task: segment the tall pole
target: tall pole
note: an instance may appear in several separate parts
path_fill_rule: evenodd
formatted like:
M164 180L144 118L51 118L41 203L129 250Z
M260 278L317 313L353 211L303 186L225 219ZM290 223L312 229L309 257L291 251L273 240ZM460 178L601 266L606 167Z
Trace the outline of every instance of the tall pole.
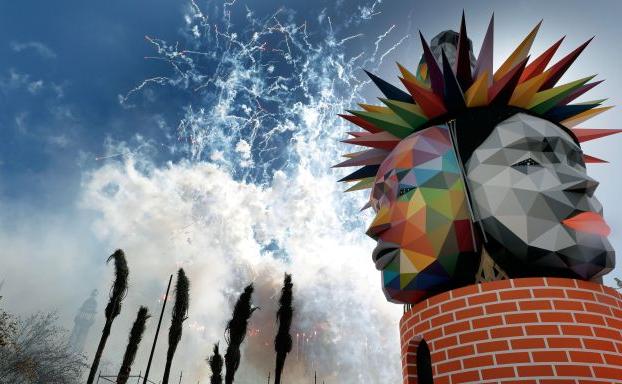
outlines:
M268 384L270 384L271 373L269 370L268 379Z
M147 384L148 377L153 356L156 345L161 324L166 304L168 297L171 284L173 276L171 273L169 280L167 289L161 312L158 323L150 355L148 362L144 379L143 384Z
M181 384L182 377L183 373L183 371L180 372L179 384Z

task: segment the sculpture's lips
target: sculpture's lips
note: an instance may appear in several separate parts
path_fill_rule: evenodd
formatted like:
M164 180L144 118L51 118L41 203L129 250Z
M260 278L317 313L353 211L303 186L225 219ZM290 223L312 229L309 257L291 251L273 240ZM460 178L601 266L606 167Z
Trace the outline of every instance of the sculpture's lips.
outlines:
M599 235L605 237L610 234L611 230L601 215L594 212L582 212L578 214L568 218L562 221L562 224L579 232Z
M377 270L383 270L399 253L400 246L396 243L386 242L379 240L377 245L372 254L372 259L375 264Z

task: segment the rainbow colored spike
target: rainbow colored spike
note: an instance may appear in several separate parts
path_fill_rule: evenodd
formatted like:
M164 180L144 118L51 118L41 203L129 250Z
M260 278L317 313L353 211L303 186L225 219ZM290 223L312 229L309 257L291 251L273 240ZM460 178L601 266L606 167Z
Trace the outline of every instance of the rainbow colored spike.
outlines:
M398 63L405 91L366 71L385 97L380 99L384 106L361 105L363 111L350 111L351 115L339 115L367 131L352 134L346 143L367 147L371 149L347 155L348 159L335 167L361 166L358 170L341 180L358 182L347 190L358 190L372 187L377 168L399 142L412 134L431 125L431 120L437 121L448 120L470 108L498 105L510 105L528 110L533 114L567 127L579 142L591 140L622 132L617 130L575 128L578 124L610 108L601 106L602 100L571 104L575 99L599 84L602 80L588 83L593 77L588 77L557 86L557 83L593 38L589 39L550 67L546 68L559 48L564 38L560 39L529 63L529 53L542 22L538 23L497 70L493 70L494 15L492 16L477 59L473 67L471 61L464 12L461 19L456 61L453 69L443 51L438 63L421 31L420 36L423 52L418 68L413 73ZM607 161L585 154L585 163L602 163Z

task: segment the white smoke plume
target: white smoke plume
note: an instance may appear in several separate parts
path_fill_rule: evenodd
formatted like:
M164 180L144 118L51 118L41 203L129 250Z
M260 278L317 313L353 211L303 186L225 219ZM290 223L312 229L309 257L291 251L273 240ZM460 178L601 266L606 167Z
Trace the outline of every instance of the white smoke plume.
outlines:
M84 198L85 207L99 212L102 216L95 224L95 230L108 244L117 244L125 249L131 269L131 293L125 308L131 308L160 294L166 271L174 271L176 266L184 267L191 280L191 309L185 336L179 349L176 365L198 376L208 374L203 359L211 344L223 339L224 324L231 314L231 304L245 284L256 282L255 305L262 307L254 316L240 375L240 382L265 375L272 369L276 303L284 271L294 275L296 312L294 321L295 345L287 365L289 379L308 377L315 370L329 382L352 383L380 383L382 378L397 378L399 366L397 324L398 309L386 303L380 292L379 278L368 262L371 245L359 234L344 228L335 205L336 188L332 177L313 177L303 169L290 176L278 171L271 186L262 187L237 181L216 165L205 163L184 163L150 170L147 174L137 169L134 160L128 159L124 163L106 165L91 175Z
M368 82L359 79L360 67L379 65L406 37L396 38L393 44L386 43L396 27L390 26L382 35L369 37L376 50L348 55L346 45L363 34L347 34L347 26L363 23L380 10L376 1L335 29L327 11L308 23L283 8L263 20L233 2L202 7L192 1L186 11L185 42L173 44L149 37L160 59L169 62L173 71L168 75L146 80L120 99L126 107L134 107L146 90L164 88L192 91L195 96L186 109L172 153L187 153L186 159L158 166L152 159L151 144L139 138L141 151L130 151L123 142L110 146L109 153L125 155L105 158L108 163L86 175L81 207L99 215L92 227L102 243L125 249L131 269L131 286L126 309L148 302L153 313L159 310L153 298L161 296L167 275L182 266L191 280L190 316L173 366L191 382L206 382L209 372L204 360L216 341L224 348L223 332L235 298L248 282L256 283L255 305L261 308L253 316L238 377L240 383L256 382L274 369L275 312L284 271L293 274L295 288L294 347L286 362L285 379L292 382L311 381L316 371L320 383L376 383L399 382L400 373L398 322L401 307L388 304L381 293L379 274L369 260L373 243L363 235L368 215L358 212L365 199L364 194L344 195L336 181L342 174L329 169L346 149L338 143L348 128L337 115L363 98L362 89ZM242 10L247 29L234 29L233 17ZM167 327L163 327L156 356L163 358ZM137 367L143 367L148 347L143 344ZM122 346L122 336L113 339L109 351ZM154 319L144 342L149 345L155 325ZM323 30L322 40L309 37ZM160 374L159 365L152 371L157 378Z

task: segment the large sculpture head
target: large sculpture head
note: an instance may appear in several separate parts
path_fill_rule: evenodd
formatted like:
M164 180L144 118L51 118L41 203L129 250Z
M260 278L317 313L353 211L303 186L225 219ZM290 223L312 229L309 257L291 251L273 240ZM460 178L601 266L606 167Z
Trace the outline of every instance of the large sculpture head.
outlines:
M587 175L585 163L603 161L583 154L579 143L615 133L620 130L582 129L575 126L608 108L600 106L601 101L570 103L597 84L589 77L557 86L559 79L585 47L587 42L547 69L548 64L560 44L561 40L527 65L528 52L538 30L539 24L495 72L492 67L492 20L477 60L473 59L463 17L460 34L445 32L443 38L435 38L446 47L429 47L421 37L424 53L415 75L399 65L406 92L370 74L371 78L384 94L383 106L361 105L364 111L353 111L344 117L364 129L345 142L370 148L350 155L339 166L362 166L341 181L357 181L349 190L371 188L369 205L377 214L366 233L378 242L372 256L375 267L381 271L384 291L389 300L400 303L415 303L433 294L477 281L481 277L484 260L490 260L499 273L506 277L555 276L594 280L614 269L614 252L607 238L609 229L602 216L602 207L593 195L598 183ZM451 61L445 52L452 43Z

